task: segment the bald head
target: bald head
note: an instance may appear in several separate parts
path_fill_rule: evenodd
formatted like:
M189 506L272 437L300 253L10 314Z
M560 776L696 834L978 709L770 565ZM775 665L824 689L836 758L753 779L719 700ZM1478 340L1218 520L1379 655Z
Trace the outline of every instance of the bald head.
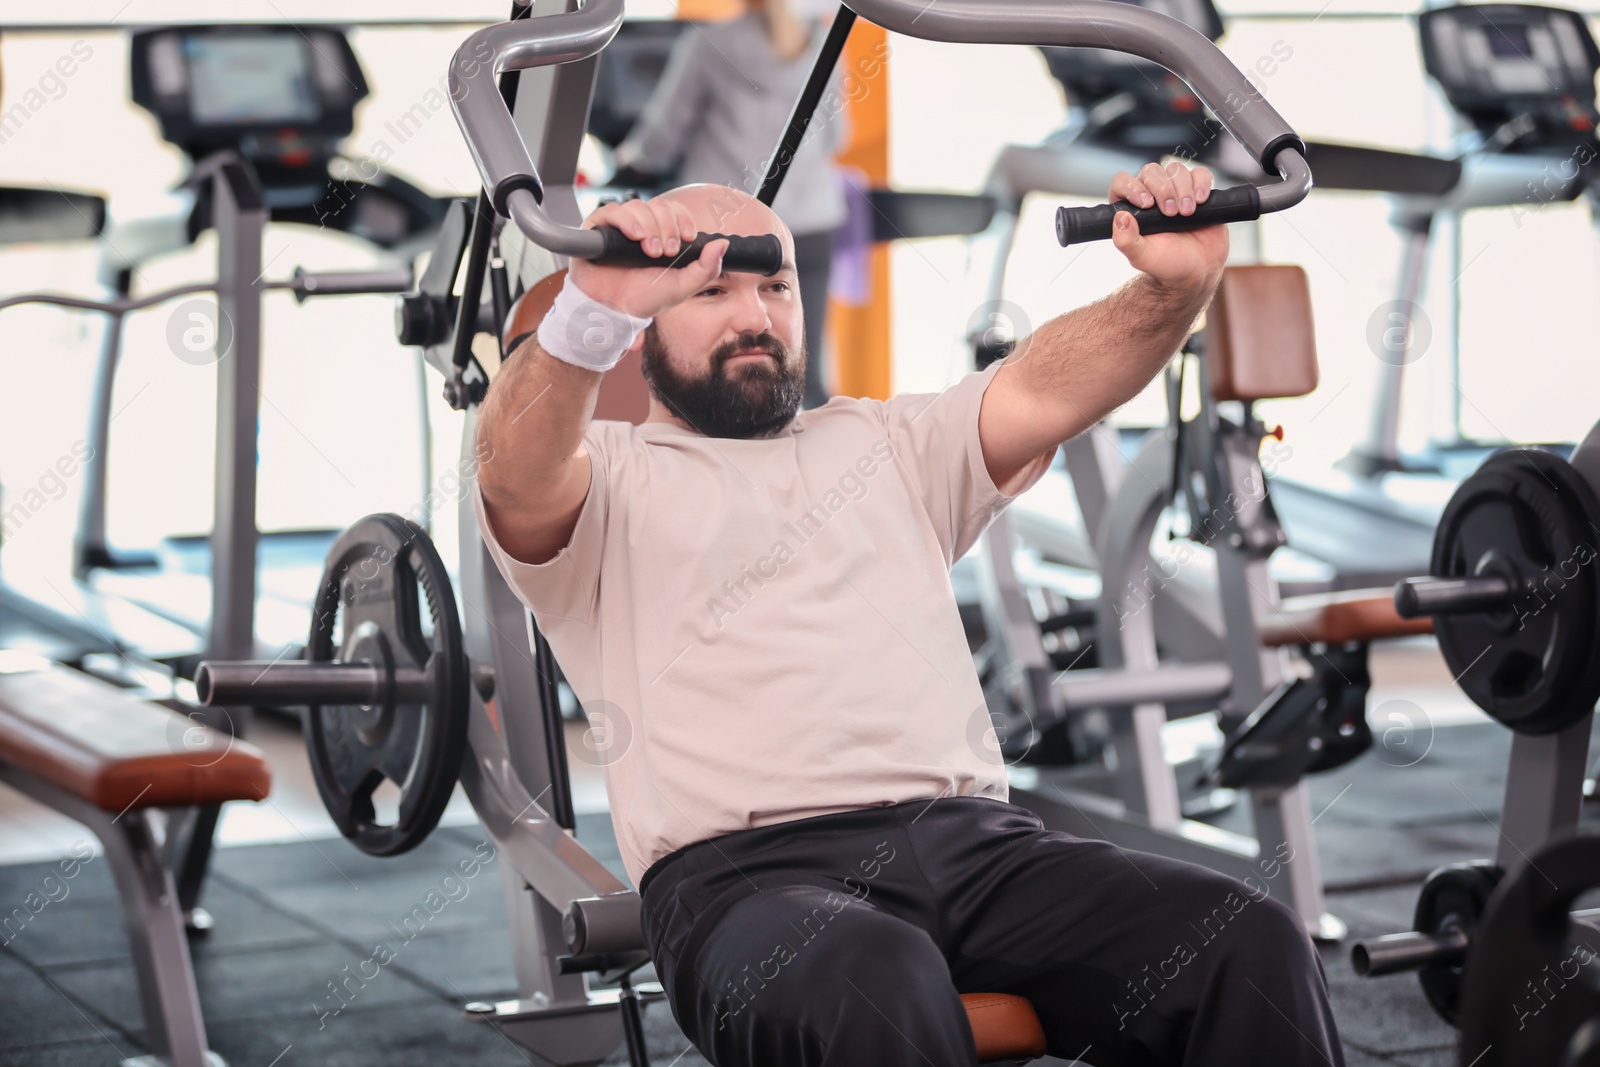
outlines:
M696 231L742 237L777 235L783 252L781 268L769 276L729 270L700 283L679 302L659 310L636 344L641 356L641 369L652 394L648 421L673 421L708 436L747 438L775 434L793 418L803 400L806 358L804 327L792 233L770 208L748 194L723 185L697 184L672 189L652 199L672 204L672 209L644 207L658 219L686 211ZM566 279L559 272L538 282L520 298L503 330L507 352L538 327Z
M655 199L678 203L689 209L699 231L741 236L778 235L783 246L785 262L792 263L794 255L793 237L788 228L771 208L747 193L724 185L701 183L682 186L659 194Z

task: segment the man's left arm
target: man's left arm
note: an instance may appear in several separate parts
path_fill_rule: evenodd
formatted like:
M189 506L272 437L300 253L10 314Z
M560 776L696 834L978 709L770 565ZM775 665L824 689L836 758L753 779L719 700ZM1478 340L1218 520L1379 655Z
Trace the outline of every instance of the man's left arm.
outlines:
M1184 233L1141 235L1129 212L1118 212L1113 230L1113 242L1140 274L1106 298L1053 319L1020 342L988 386L979 415L979 433L985 464L996 486L1004 490L1043 454L1094 425L1139 393L1176 352L1211 299L1227 256L1228 232L1221 226ZM1212 180L1208 169L1175 163L1146 165L1137 175L1118 174L1111 184L1111 201L1126 200L1139 207L1160 206L1164 214L1189 214L1209 197Z

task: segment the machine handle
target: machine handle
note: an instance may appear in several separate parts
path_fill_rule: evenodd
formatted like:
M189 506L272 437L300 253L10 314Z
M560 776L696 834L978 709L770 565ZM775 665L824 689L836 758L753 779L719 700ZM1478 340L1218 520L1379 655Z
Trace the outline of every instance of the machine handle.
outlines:
M1180 77L1246 148L1268 174L1278 172L1273 163L1282 147L1293 146L1304 156L1304 143L1247 78L1205 35L1171 17L1154 10L1112 0L1077 0L1070 4L1041 3L1037 0L943 0L931 6L924 0L851 0L848 6L860 16L894 33L946 42L1089 47L1135 55L1154 62Z
M1108 49L1150 59L1182 78L1259 163L1264 172L1282 179L1257 188L1260 214L1280 210L1302 201L1312 185L1303 142L1249 80L1206 36L1167 15L1114 0L1076 0L1071 4L1042 3L1037 0L946 0L932 7L921 0L853 0L849 9L892 32L947 42L1076 46ZM499 72L580 61L596 55L614 36L623 20L623 0L586 0L580 10L491 25L470 35L452 59L449 74L451 104L495 210L510 219L532 242L552 252L591 260L606 253L605 238L596 232L557 223L543 211L544 191L527 147L494 83ZM1220 221L1214 213L1198 224Z
M859 15L893 32L950 42L1075 46L1114 50L1156 62L1182 79L1268 174L1281 179L1241 192L1215 193L1193 216L1165 217L1156 212L1138 214L1142 233L1171 232L1231 221L1250 220L1300 203L1313 185L1304 142L1235 65L1205 35L1167 15L1134 5L1103 0L1081 0L1059 5L1026 0L945 0L930 6L923 0L851 0L849 7ZM1105 205L1057 215L1057 232L1062 245L1109 238L1114 211L1126 209Z
M1509 605L1513 594L1512 583L1503 577L1448 578L1432 577L1417 577L1401 580L1395 587L1394 601L1397 613L1403 618L1415 618L1434 615L1482 612L1505 608Z
M1191 215L1165 215L1157 207L1139 208L1126 201L1087 207L1059 207L1056 214L1056 234L1059 243L1064 247L1111 238L1113 221L1117 212L1129 212L1135 217L1142 235L1188 231L1225 223L1256 220L1261 214L1260 190L1255 186L1246 184L1213 191L1204 203L1199 204Z
M608 236L606 227L582 228L556 222L543 210L544 190L529 151L495 82L502 72L576 62L594 56L613 39L623 19L623 0L587 0L577 11L516 20L485 27L469 36L452 58L448 74L451 103L495 212L510 219L530 241L554 253L613 265L684 266L693 259L683 255L672 261L648 256L618 232ZM731 246L724 260L725 270L773 274L782 258L776 235L743 239L747 244ZM695 253L717 235L700 234L695 240Z
M783 255L781 241L776 235L742 236L717 233L700 233L674 257L657 257L647 254L638 242L627 238L617 227L601 226L594 229L603 236L603 251L591 261L599 265L637 267L657 266L680 269L696 262L705 246L718 239L726 239L730 242L723 259L723 269L771 276L781 268Z

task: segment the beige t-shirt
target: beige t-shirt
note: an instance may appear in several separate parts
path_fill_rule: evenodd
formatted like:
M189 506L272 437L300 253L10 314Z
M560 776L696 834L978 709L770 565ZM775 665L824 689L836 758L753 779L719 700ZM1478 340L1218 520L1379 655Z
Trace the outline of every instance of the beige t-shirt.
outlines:
M935 394L899 395L886 402L844 398L802 413L779 435L765 440L717 440L670 424L593 421L583 437L593 466L590 489L568 546L537 567L514 560L499 547L475 490L479 525L504 576L537 620L591 724L580 758L602 765L622 857L635 885L651 864L685 845L736 831L820 815L950 795L1008 796L1004 765L992 745L985 703L952 593L948 571L1012 497L998 491L987 472L978 436L979 405L998 364ZM1018 492L1037 481L1050 462L1044 454L1019 478Z

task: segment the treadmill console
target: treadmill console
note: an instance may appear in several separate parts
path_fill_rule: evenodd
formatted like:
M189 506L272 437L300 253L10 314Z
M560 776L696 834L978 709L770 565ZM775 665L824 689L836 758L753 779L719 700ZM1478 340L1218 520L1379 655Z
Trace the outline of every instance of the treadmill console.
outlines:
M1082 114L1084 136L1112 141L1122 146L1165 152L1192 146L1194 155L1215 137L1214 123L1205 116L1203 104L1180 78L1149 60L1095 48L1040 46L1051 74L1064 88L1070 105ZM1211 0L1120 0L1160 12L1187 25L1214 41L1222 35L1223 23Z
M682 33L689 31L694 23L670 19L626 19L621 25L616 35L600 54L587 131L612 150L620 145L642 114L664 73L672 47Z
M1497 138L1511 151L1572 147L1575 139L1593 138L1597 123L1595 77L1600 65L1600 50L1580 13L1556 8L1513 3L1437 8L1418 15L1424 65L1451 105L1486 136Z
M369 91L351 46L342 31L323 27L303 29L287 24L265 25L224 24L168 27L138 31L131 36L132 100L155 115L163 137L196 161L224 148L237 150L265 173L277 169L321 168L334 156L337 143L353 131L355 106Z

